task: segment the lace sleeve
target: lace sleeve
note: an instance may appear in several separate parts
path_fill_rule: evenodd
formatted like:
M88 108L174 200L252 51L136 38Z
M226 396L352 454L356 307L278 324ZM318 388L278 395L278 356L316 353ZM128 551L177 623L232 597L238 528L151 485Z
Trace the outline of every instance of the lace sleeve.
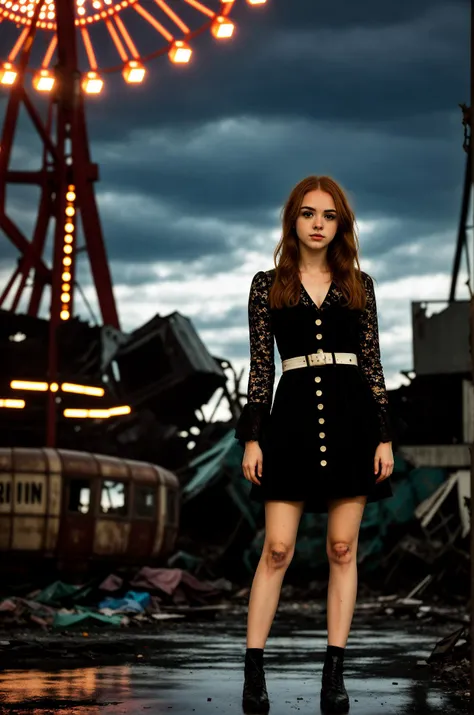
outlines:
M250 353L250 367L248 385L248 400L237 422L235 436L243 447L246 441L259 440L264 425L270 413L275 375L274 352L274 339L272 323L268 300L269 292L269 279L264 271L259 271L253 278L250 289L248 303L248 314Z
M393 433L389 411L388 399L380 356L377 309L373 281L367 274L363 274L366 289L367 299L366 306L360 317L359 330L359 364L363 374L369 385L376 404L380 431L380 442L387 442L392 441Z

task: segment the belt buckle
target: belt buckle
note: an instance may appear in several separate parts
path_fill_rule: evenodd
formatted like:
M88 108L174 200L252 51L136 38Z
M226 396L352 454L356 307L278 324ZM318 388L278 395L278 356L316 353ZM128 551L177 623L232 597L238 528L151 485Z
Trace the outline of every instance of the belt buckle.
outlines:
M324 353L314 353L316 354L312 354L309 360L310 364L314 366L315 365L322 365L326 364L326 357Z

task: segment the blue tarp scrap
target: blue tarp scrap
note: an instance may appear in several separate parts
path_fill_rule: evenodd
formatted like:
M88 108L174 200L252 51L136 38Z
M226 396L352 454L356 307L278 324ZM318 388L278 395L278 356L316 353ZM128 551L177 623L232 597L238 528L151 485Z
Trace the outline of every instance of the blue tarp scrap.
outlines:
M98 609L108 609L123 613L142 613L149 604L150 604L151 598L150 594L146 592L138 592L130 590L121 598L107 597L98 604Z

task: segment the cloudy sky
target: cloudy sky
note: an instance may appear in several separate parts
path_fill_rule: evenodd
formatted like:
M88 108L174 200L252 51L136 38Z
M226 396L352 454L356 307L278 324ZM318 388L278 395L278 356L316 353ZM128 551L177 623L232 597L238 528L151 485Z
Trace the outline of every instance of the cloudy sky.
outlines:
M337 0L269 0L266 6L252 8L243 0L237 0L233 16L238 27L232 42L219 43L207 33L194 43L195 54L190 67L174 67L163 56L150 64L147 82L140 88L125 87L120 76L108 75L104 96L88 100L88 117L93 159L100 164L101 180L96 189L123 329L132 330L158 312L165 315L175 310L190 317L211 353L231 360L237 369L248 366L247 298L251 279L256 271L273 267L273 250L278 240L280 208L294 184L308 174L331 174L347 189L358 217L362 267L376 278L382 353L388 386L394 387L402 382L398 371L412 368L410 301L424 299L444 299L448 294L460 206L465 157L459 102L469 102L469 3L465 0L404 0L397 2ZM38 165L37 148L32 131L26 124L19 133L15 156L17 168ZM19 191L11 194L11 215L26 227L34 215L35 201ZM0 258L0 282L4 286L16 253L2 239ZM94 294L83 258L82 283L91 301ZM147 34L144 40L150 50L154 39ZM468 297L461 284L457 297ZM218 7L218 0L206 0L209 6Z

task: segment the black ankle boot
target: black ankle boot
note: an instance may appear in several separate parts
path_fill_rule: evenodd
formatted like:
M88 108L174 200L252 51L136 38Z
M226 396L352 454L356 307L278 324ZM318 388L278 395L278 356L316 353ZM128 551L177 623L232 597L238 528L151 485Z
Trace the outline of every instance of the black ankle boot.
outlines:
M320 701L321 709L329 715L343 713L349 712L349 700L347 692L344 685L343 674L343 658L338 655L327 653L323 669L322 682Z
M245 659L245 671L244 669L245 679L243 689L242 706L245 712L252 713L267 713L270 706L266 687L265 676L263 665L259 665L251 656L247 655Z

